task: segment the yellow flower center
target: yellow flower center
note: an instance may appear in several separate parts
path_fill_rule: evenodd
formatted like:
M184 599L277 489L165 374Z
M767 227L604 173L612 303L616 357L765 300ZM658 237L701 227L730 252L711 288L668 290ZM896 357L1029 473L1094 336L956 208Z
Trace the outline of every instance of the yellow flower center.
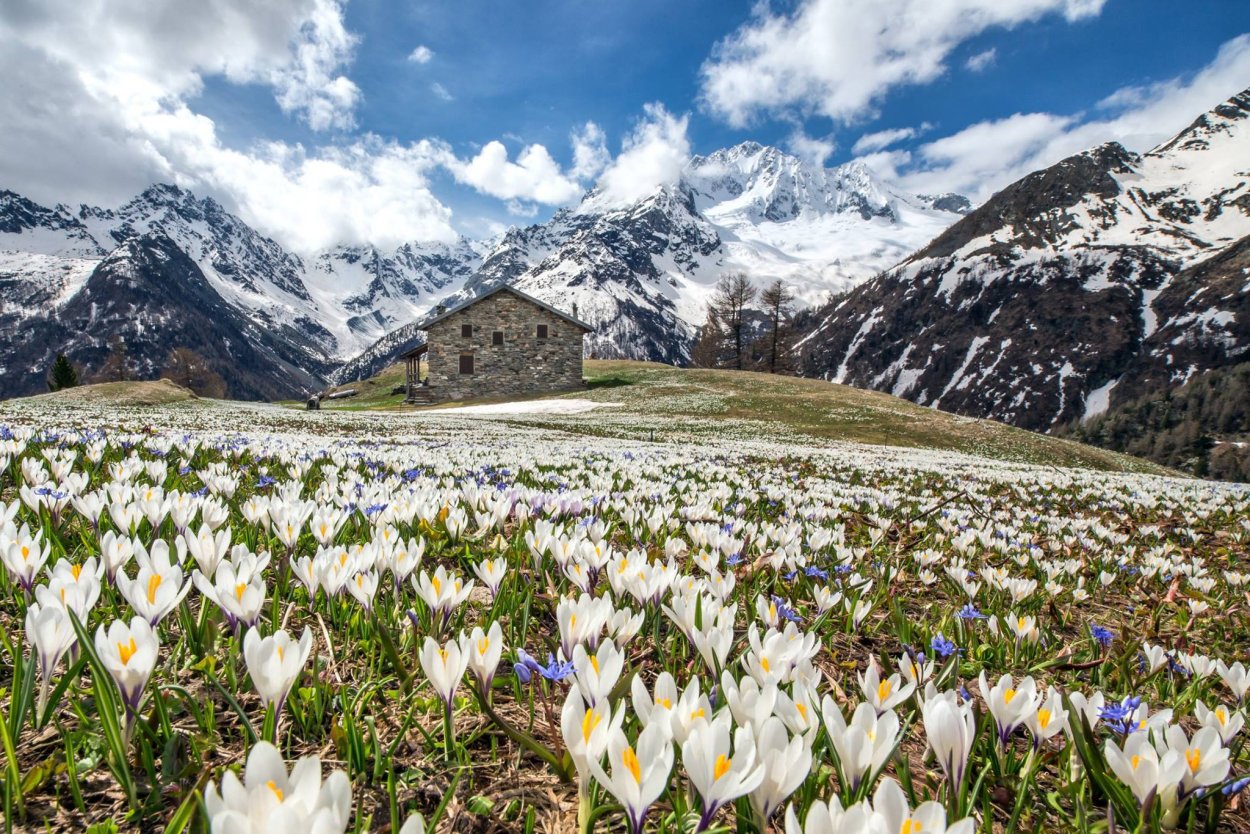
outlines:
M236 592L236 598L241 601L243 594L247 587L246 583L240 583L236 585L235 594Z
M1045 708L1040 708L1037 713L1039 726L1040 728L1045 729L1049 724L1051 717L1051 711Z
M28 545L23 544L21 548L21 553L23 561L28 560L30 553L30 549Z
M892 681L888 679L880 682L877 688L877 697L879 701L883 701L888 698L892 691L893 686Z
M596 674L599 674L600 670L599 664L596 656L590 656L589 659L590 663Z
M489 637L483 637L478 643L478 648L479 654L484 654L488 651L489 647Z
M1221 726L1224 726L1227 722L1228 715L1225 707L1221 705L1214 711L1215 715Z
M671 699L665 698L656 698L656 706L671 710L672 706Z
M918 821L917 821L910 818L905 820L900 827L900 834L918 834L922 828L922 824Z
M800 715L805 722L807 719L807 709L805 704L796 701L795 706Z
M762 657L760 661L762 669L766 672L770 672L770 664L767 657Z
M1201 751L1197 748L1190 748L1186 753L1186 760L1192 773L1197 773L1201 766Z
M431 580L431 585L433 588L436 595L441 594L441 582L436 575Z
M81 573L82 568L82 564L76 564L71 567L71 572L76 582L79 578Z
M718 755L714 768L714 781L719 779L723 776L731 769L732 759L722 754Z
M118 655L123 665L127 665L132 656L136 653L137 647L133 636L127 644L117 643Z
M279 802L282 802L284 798L283 791L279 788L277 786L273 780L269 780L266 784L266 786L275 796Z
M1015 689L1010 688L1005 690L1004 695L1004 704L1010 704L1012 700L1013 700L1017 693Z
M155 599L157 591L163 580L159 574L153 574L149 579L147 585L147 599L150 604L155 604Z
M1133 770L1137 769L1140 763L1141 759L1141 755L1134 755L1130 761L1131 766Z
M624 765L629 771L637 784L641 784L641 773L640 764L634 751L631 746L627 746L622 753L622 761Z
M706 716L705 710L702 708L698 708L691 712L690 719L692 721Z
M601 721L602 717L596 711L592 710L585 713L582 723L582 732L584 741L588 743L590 735Z

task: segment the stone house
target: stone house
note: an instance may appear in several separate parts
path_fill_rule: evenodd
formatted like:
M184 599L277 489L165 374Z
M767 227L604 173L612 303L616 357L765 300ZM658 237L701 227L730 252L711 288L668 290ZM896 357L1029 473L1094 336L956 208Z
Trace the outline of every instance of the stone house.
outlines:
M407 365L408 402L425 404L478 398L505 397L572 390L583 387L583 336L592 330L590 325L512 287L503 285L487 293L449 309L436 309L434 315L418 326L426 335L425 341L403 355ZM425 380L421 378L422 359L426 364Z

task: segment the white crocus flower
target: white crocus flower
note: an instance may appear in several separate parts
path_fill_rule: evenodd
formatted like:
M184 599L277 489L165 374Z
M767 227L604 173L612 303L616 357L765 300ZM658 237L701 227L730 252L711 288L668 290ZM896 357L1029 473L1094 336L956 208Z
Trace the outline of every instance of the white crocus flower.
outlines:
M457 607L467 599L472 590L474 582L463 583L460 577L447 571L446 567L439 565L432 577L423 571L414 579L414 585L419 596L429 609L436 628L440 631L444 628Z
M576 688L571 688L561 711L561 733L565 747L574 763L578 778L578 808L579 830L583 830L590 814L590 798L591 762L598 762L606 751L609 738L622 724L626 710L620 709L613 714L609 703L604 701L592 707L588 707Z
M1187 737L1183 728L1178 725L1170 725L1162 736L1168 750L1177 752L1185 763L1181 781L1181 796L1188 796L1199 788L1207 788L1224 780L1230 768L1229 750L1225 748L1217 730L1211 727L1203 727L1197 730L1191 739Z
M812 751L802 736L790 739L781 720L771 716L763 724L757 733L756 746L758 760L762 766L764 776L760 783L750 794L750 801L761 830L765 828L772 815L808 776L812 762Z
M223 528L215 533L207 524L201 524L199 532L194 534L188 529L174 541L180 562L184 561L187 553L191 554L200 572L207 577L215 577L218 567L225 558L231 546L231 532L229 528Z
M472 567L474 572L482 582L489 590L493 599L498 594L499 588L507 572L507 560L501 557L494 559L487 559Z
M757 762L754 735L749 727L734 728L732 756L730 748L732 721L730 713L722 712L711 722L695 728L681 746L683 766L702 803L700 823L697 832L706 829L719 809L756 789L764 777L763 767Z
M979 678L980 689L996 722L1000 746L1005 748L1010 737L1037 709L1039 699L1034 679L1030 676L1022 679L1017 687L1010 675L1003 675L993 687L989 686L984 671Z
M864 702L857 706L848 725L841 711L830 696L825 696L820 714L835 751L844 792L855 792L866 778L870 780L883 768L894 751L899 732L899 721L892 709L879 714L871 704Z
M0 557L16 582L27 592L31 591L37 575L43 568L51 553L51 545L43 540L43 532L40 530L32 534L27 525L23 524L6 548L0 549Z
M610 772L605 771L597 759L589 760L590 769L598 782L620 802L625 809L633 834L641 834L645 814L667 787L674 760L674 752L669 733L661 724L653 723L642 730L637 739L636 749L618 726L609 735L607 750Z
M373 599L376 594L379 582L378 574L371 570L356 573L354 577L349 580L346 587L350 594L364 607L367 612L372 610Z
M494 676L505 647L501 626L498 621L491 623L489 629L484 632L480 626L474 628L469 637L468 644L469 653L468 667L478 681L484 696L489 699Z
M596 653L590 655L581 643L574 646L572 658L574 666L576 686L587 703L593 705L608 696L619 679L624 667L625 656L612 641L602 641Z
M950 790L958 791L962 783L976 734L977 727L971 704L958 702L955 691L949 691L927 696L922 710L925 733L929 747L934 753L947 778Z
M1243 663L1238 660L1230 666L1219 660L1216 665L1216 671L1236 698L1239 704L1244 702L1247 691L1250 690L1250 677Z
M969 817L947 827L946 812L942 805L935 801L924 802L913 811L909 807L905 794L897 782L892 779L883 779L873 796L872 807L874 817L881 820L881 825L871 825L861 830L873 831L896 832L900 834L966 834L974 834L975 820Z
M1213 709L1209 709L1203 701L1199 700L1195 703L1194 713L1195 717L1204 727L1211 727L1216 730L1225 745L1229 744L1242 728L1244 724L1244 717L1240 711L1230 710L1227 706L1220 704Z
M452 639L441 645L431 637L427 636L419 655L420 665L432 687L442 700L449 711L452 707L455 693L466 671L469 660L469 653L466 639L463 634L457 639Z
M1144 732L1128 736L1122 749L1111 740L1107 740L1104 749L1105 758L1109 766L1119 780L1129 788L1140 804L1144 803L1153 792L1162 798L1165 791L1171 793L1171 804L1175 806L1175 796L1177 787L1184 774L1186 763L1177 751L1169 750L1161 757Z
M101 558L104 565L107 578L110 584L115 584L117 574L134 556L134 545L133 540L124 534L120 535L112 531L106 531L100 537Z
M119 590L135 612L146 618L151 625L155 626L179 605L191 588L192 583L184 580L183 572L179 566L170 562L168 544L162 540L153 544L150 552L140 544L136 545L135 557L140 567L135 579L131 580L125 573L119 573L116 579Z
M26 636L37 655L41 684L36 713L42 717L49 697L51 676L64 655L76 641L76 635L67 609L55 603L45 604L34 602L28 607L25 618Z
M1064 706L1062 697L1056 688L1050 687L1044 702L1038 705L1036 710L1025 716L1025 723L1034 739L1034 749L1038 748L1043 742L1068 729L1068 714Z
M297 644L286 631L280 629L270 636L261 637L258 629L252 628L246 633L243 643L243 650L246 664L254 685L265 706L275 705L275 716L280 716L285 700L301 673L309 655L312 644L312 634L306 627Z
M881 669L875 656L870 658L867 670L857 675L865 701L871 704L879 714L891 709L909 698L916 688L914 683L903 684L902 676L896 673L882 680Z
M128 737L132 732L144 690L156 663L159 650L159 643L156 633L143 617L137 616L132 618L129 624L122 620L114 621L106 630L102 625L98 628L94 641L97 655L114 680L121 694L125 711L126 732Z
M323 783L319 758L315 756L304 757L297 761L289 773L279 751L271 744L259 741L249 752L243 780L227 769L219 789L210 779L204 790L204 804L211 832L218 834L342 834L348 826L352 801L350 783L344 771L335 771Z

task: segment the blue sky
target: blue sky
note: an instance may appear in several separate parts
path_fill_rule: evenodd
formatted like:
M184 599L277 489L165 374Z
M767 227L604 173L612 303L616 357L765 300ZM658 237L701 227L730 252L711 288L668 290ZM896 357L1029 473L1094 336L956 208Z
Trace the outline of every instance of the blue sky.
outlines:
M379 0L272 0L263 16L244 0L221 0L209 10L193 0L152 0L151 13L130 18L105 0L17 0L0 14L0 65L8 54L43 95L64 100L81 135L66 137L64 124L32 112L21 86L0 97L0 114L16 136L0 140L0 183L48 200L118 203L153 179L171 180L213 196L286 244L308 250L329 244L491 234L508 224L540 221L602 178L645 188L672 177L685 157L753 138L831 165L861 157L886 177L912 189L964 191L977 200L1026 171L1098 142L1114 138L1143 150L1250 81L1250 3L1233 0L795 0L760 5L736 0L569 0L426 2ZM575 166L574 132L596 164Z

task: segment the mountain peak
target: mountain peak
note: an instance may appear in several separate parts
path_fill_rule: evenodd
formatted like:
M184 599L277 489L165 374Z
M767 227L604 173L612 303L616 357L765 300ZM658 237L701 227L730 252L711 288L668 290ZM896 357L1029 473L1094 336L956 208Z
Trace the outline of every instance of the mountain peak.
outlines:
M1158 155L1179 150L1207 150L1211 145L1212 140L1219 141L1221 136L1230 136L1240 130L1246 130L1245 125L1250 124L1250 87L1231 97L1200 116L1187 127L1171 139L1152 150L1150 155Z

